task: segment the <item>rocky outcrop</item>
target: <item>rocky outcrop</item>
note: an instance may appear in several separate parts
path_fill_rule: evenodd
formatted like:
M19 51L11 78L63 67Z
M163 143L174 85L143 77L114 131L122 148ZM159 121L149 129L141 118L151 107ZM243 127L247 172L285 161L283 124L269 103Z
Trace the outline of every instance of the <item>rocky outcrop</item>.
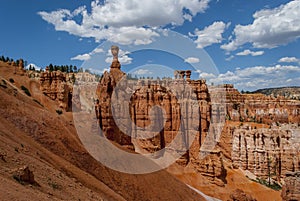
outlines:
M283 87L279 88L275 88L261 89L250 93L259 93L263 94L277 98L278 97L283 97L289 99L300 100L300 87Z
M24 60L23 59L19 59L18 66L18 67L23 69L24 67Z
M49 97L53 100L58 101L59 105L59 107L69 111L72 109L72 86L74 82L74 74L67 74L60 71L56 71L50 72L48 68L49 67L47 67L45 72L42 72L40 76L40 89L45 95Z
M270 125L276 123L296 123L300 122L300 100L294 100L286 99L280 96L276 98L271 96L267 96L262 94L241 94L235 89L233 85L228 84L223 86L225 88L227 95L227 100L226 104L227 112L227 120L246 122L253 122L269 124Z
M158 122L163 119L156 119L154 118L165 116L165 124L163 129L159 129L159 135L157 135L157 128L148 133L151 140L138 140L141 147L152 153L158 150L164 149L167 145L171 143L176 135L179 134L183 143L188 146L188 136L184 135L191 129L197 130L197 136L198 142L191 147L198 152L193 154L186 154L186 162L189 162L190 158L197 158L199 152L201 141L207 135L209 124L210 110L208 89L204 80L190 81L190 71L184 71L176 72L180 77L175 80L144 80L137 82L130 80L126 80L126 76L120 69L120 65L118 61L114 60L111 66L110 72L105 72L98 86L97 93L99 101L96 106L96 111L100 126L109 139L116 141L122 144L130 143L130 136L136 136L140 129L149 126L152 120ZM195 112L192 105L187 104L188 99L197 99L200 106ZM166 115L157 115L150 110L155 106L162 108ZM130 125L120 131L120 125L116 125L115 119L122 120L123 125ZM128 96L132 98L125 101L129 102L124 105L124 99L116 98L112 101L113 90L115 97L124 97ZM185 114L185 119L188 125L182 125L181 117L181 113ZM123 77L123 82L120 87L124 87L124 89L114 90ZM112 102L118 107L113 107L115 115L122 115L114 118L111 109ZM176 90L173 94L170 87ZM186 107L180 107L181 104L186 104ZM187 72L187 80L183 79ZM127 109L130 114L126 116ZM131 94L126 93L126 91L131 91ZM191 124L195 124L193 128L191 128ZM156 125L160 127L164 125ZM178 100L179 96L181 100Z
M227 158L231 159L234 168L240 168L251 172L261 179L266 180L270 178L273 182L282 183L286 171L299 170L299 151L293 148L294 136L290 129L276 127L261 129L249 126L241 127L226 127L224 131L228 137L225 149L216 150L207 145L222 144L221 134L226 116L228 120L244 122L255 122L272 124L273 122L284 123L299 122L300 102L269 97L262 95L249 95L241 94L231 85L224 85L220 87L207 87L205 80L190 80L191 71L175 71L175 79L153 80L148 79L136 81L126 79L126 75L121 70L121 65L115 55L109 71L103 74L96 91L97 97L95 112L101 129L107 138L123 146L134 145L135 149L142 153L157 153L161 150L168 150L177 136L178 139L175 150L183 156L176 161L180 165L185 166L189 165L216 184L221 186L226 183L226 171L223 164L223 151ZM194 100L197 107L189 102L189 100Z
M243 190L239 189L236 189L230 196L231 200L234 201L256 201L256 199L252 197L253 196L246 194Z
M40 73L35 71L26 71L26 76L27 76L32 79L39 79L40 77Z
M75 76L76 82L80 83L83 82L87 83L96 82L98 81L95 75L91 74L87 72L79 72L75 74Z
M295 100L289 100L282 97L275 98L270 96L266 96L262 94L241 94L231 85L222 85L226 92L226 113L227 123L223 130L222 135L218 144L219 148L223 151L224 156L232 161L232 166L249 172L254 175L258 179L268 181L272 183L282 184L287 172L300 170L299 131L299 114L300 102Z
M20 168L13 172L13 176L15 180L16 179L19 182L25 184L37 184L34 178L34 174L33 173L29 168L28 166L23 166L25 167Z
M285 183L282 189L282 191L281 195L283 200L286 201L293 201L300 200L300 173L299 171L297 172L290 172L286 174Z
M201 146L206 142L207 144L214 143L216 136L212 136L207 140L211 123L219 124L221 113L225 116L225 112L222 104L212 106L209 90L206 84L205 80L190 80L191 71L175 71L175 79L152 80L148 79L138 81L127 79L125 74L120 69L121 65L115 55L114 59L110 68L110 72L104 72L96 90L97 98L95 108L95 112L101 129L107 138L124 146L130 146L134 145L136 151L143 153L148 153L157 154L156 157L160 157L165 151L174 150L182 156L176 161L180 165L185 166L189 165L205 176L209 177L212 182L221 186L224 185L226 174L222 159L222 153L214 150L207 145L205 150L201 150ZM215 99L219 98L220 91L216 89L210 92ZM217 126L212 126L210 131L213 135ZM206 152L202 158L198 158L201 152ZM212 114L216 114L214 119L210 119Z
M281 183L281 179L284 178L286 173L290 171L300 170L300 152L297 144L298 140L297 133L290 129L284 128L258 129L252 128L249 126L243 126L243 127L234 129L232 135L232 162L234 168L240 168L244 170L248 170L256 175L258 178L267 180L270 176L273 182Z
M120 70L121 66L118 60L115 58L111 65L111 69L109 73L105 71L98 85L96 93L98 99L97 99L95 107L96 116L98 120L101 129L108 139L116 142L121 145L127 145L131 146L132 144L131 140L131 136L121 131L114 120L111 108L112 96L113 90L125 74ZM123 104L118 108L117 107L115 113L118 114L118 113L125 114L121 111L124 111ZM128 117L123 121L129 121Z
M189 132L192 137L195 132L195 143L191 144L191 148L180 163L184 164L197 159L201 145L208 132L210 112L211 112L209 102L208 90L204 81L202 80L190 82L186 82L186 80L180 78L176 80L171 80L153 81L149 80L139 83L133 90L134 92L130 102L131 118L134 122L135 127L132 127L133 135L136 135L136 127L144 128L151 123L151 120L155 122L155 118L163 117L163 114L151 113L151 109L156 106L161 107L165 115L165 125L158 125L156 126L161 127L159 135L157 135L157 130L153 129L151 133L152 141L146 140L143 144L143 140L139 140L141 147L151 152L163 149L171 144L176 136L181 136L180 144L188 147L193 139L189 139ZM191 101L193 93L198 101L194 102L200 105L194 106ZM157 119L158 123L163 119ZM172 87L173 93L171 90Z
M226 180L227 172L224 166L223 161L223 156L221 151L211 151L207 156L200 160L197 160L193 162L194 169L207 178L210 182L215 184L219 186L224 186L227 182Z

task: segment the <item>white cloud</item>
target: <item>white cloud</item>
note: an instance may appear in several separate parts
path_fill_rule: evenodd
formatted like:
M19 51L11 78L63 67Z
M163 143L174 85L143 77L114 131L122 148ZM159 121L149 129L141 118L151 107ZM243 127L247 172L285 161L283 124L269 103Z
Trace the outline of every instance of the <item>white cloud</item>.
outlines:
M100 53L104 53L104 50L102 48L98 47L96 48L91 52L94 54Z
M85 61L90 59L91 57L91 55L87 53L87 54L78 55L74 57L71 58L71 60L76 60Z
M230 56L225 59L226 61L230 61L235 58L232 54L231 56Z
M300 62L300 59L298 59L295 57L285 57L281 58L278 62L283 63L295 63Z
M184 19L189 21L192 22L192 20L193 16L189 14L187 14L183 15L183 17Z
M236 25L234 32L234 36L232 40L227 44L222 45L221 48L230 51L234 51L239 47L247 43L251 43L253 47L258 48L274 48L279 46L284 45L297 39L300 37L300 0L295 0L287 3L276 8L270 9L264 9L256 12L253 16L254 20L252 24L246 25Z
M122 65L126 65L132 63L132 61L133 59L127 55L131 53L127 51L123 51L121 48L119 51L118 59L119 61ZM107 55L108 56L105 61L107 63L112 63L113 59L113 57L111 55L111 50L108 50Z
M242 52L237 53L236 55L239 56L245 56L249 55L256 56L260 56L264 54L264 51L255 51L257 52L253 51L252 51L248 49L247 49Z
M85 61L90 60L92 56L96 54L105 53L105 51L100 47L98 47L89 53L81 54L71 58L71 60L78 60ZM123 51L121 48L119 51L119 59L120 63L124 65L129 64L132 62L132 58L131 58L127 55L131 53L127 51ZM107 57L105 61L107 63L112 63L113 59L113 57L111 55L111 50L108 50L107 53Z
M168 25L177 26L182 25L185 20L191 21L193 17L200 13L205 11L208 7L209 0L154 0L128 0L124 1L116 0L108 0L101 2L98 0L91 1L91 9L90 13L85 7L80 7L72 12L65 9L49 12L42 11L38 13L43 19L49 23L54 25L57 31L64 31L77 36L89 38L91 37L98 41L105 39L122 44L148 44L152 42L153 38L159 36L158 32L155 29L159 27L163 28ZM76 20L78 16L82 17L81 21Z
M186 63L191 63L191 64L195 63L199 63L200 61L200 59L198 58L192 57L190 57L186 59L185 60Z
M202 70L198 69L193 72L200 74L202 73Z
M299 85L300 77L300 67L291 65L277 65L273 66L260 66L250 67L242 69L243 68L237 68L234 72L230 71L227 72L214 77L213 75L202 72L200 75L208 80L208 82L218 84L227 83L234 84L237 88L247 90L254 90L260 88L274 87L292 85Z
M98 48L95 48L92 52L79 55L76 56L71 58L71 60L75 60L86 61L92 58L91 57L91 56L98 53L104 53L104 50L102 48L96 47Z
M206 27L202 30L195 29L194 34L189 33L191 34L188 35L198 38L195 41L196 45L197 43L197 48L203 48L209 46L213 44L220 43L222 42L223 38L222 34L223 34L226 28L227 27L231 24L229 22L227 25L223 22L222 21L218 21L216 22L215 22L211 25Z
M120 57L118 58L120 59L118 59L121 64L126 65L132 63L132 57L131 59L128 55L124 55ZM107 63L112 63L113 59L112 57L107 57L105 61Z
M216 78L216 75L211 73L207 73L203 72L204 73L200 73L199 76L200 78L205 79L211 79Z

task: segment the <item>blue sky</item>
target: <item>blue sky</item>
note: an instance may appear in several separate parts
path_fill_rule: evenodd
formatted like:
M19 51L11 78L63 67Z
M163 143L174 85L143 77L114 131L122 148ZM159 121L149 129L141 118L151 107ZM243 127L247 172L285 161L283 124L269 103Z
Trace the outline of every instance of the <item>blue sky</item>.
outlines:
M2 0L0 8L0 54L14 58L22 58L43 68L51 63L60 65L71 64L84 67L99 72L109 68L111 59L108 51L111 44L116 44L121 47L120 56L123 71L146 77L164 76L176 69L193 69L193 79L205 78L208 83L232 83L240 90L253 90L261 88L287 86L300 86L300 1L255 0L251 1L233 0L115 0L98 1L72 0L67 1L55 0L46 0L42 1L34 0Z

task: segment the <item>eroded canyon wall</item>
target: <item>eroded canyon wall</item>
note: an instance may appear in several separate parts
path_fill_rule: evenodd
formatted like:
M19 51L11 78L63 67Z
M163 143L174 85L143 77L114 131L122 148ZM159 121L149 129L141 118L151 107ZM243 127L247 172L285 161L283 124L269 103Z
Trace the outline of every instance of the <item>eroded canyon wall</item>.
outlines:
M249 126L245 126L240 128L234 129L232 142L232 159L233 167L248 170L257 176L258 178L266 180L270 177L275 181L279 183L282 183L281 179L284 178L287 172L292 171L300 170L300 152L298 141L296 134L293 130L284 128L270 128L253 129Z
M75 76L73 73L71 74L64 73L59 71L56 71L50 72L48 68L46 68L46 71L41 73L40 76L40 89L44 94L45 95L58 102L59 103L59 107L65 110L70 111L72 107L72 94L73 84L75 81Z
M300 169L299 158L299 150L295 147L297 143L295 135L290 128L282 127L283 124L294 124L295 129L299 127L300 117L300 101L286 99L282 97L273 98L260 94L241 94L233 86L228 84L216 87L208 87L205 80L190 80L191 71L175 71L175 79L153 80L138 80L127 79L125 73L121 71L121 63L115 58L110 67L110 72L105 72L98 84L87 85L80 89L81 103L78 107L92 107L95 99L95 112L99 126L107 138L121 145L141 153L156 153L160 151L176 148L176 151L182 155L177 161L178 165L185 166L191 165L195 170L208 177L213 183L224 185L226 174L223 162L224 157L230 160L234 168L240 168L251 172L261 179L266 180L271 175L272 181L281 183L288 171L296 171ZM52 99L59 101L62 108L70 107L70 95L72 88L69 84L71 78L61 72L50 72L46 71L40 75L41 90ZM87 75L83 75L77 79L86 82L95 83L95 80ZM86 94L91 86L96 88L96 97L92 97L94 93ZM264 129L250 124L264 125ZM218 145L216 150L208 145ZM202 159L200 154L208 152ZM138 138L145 133L144 139ZM179 141L173 143L177 136ZM88 97L84 101L82 97ZM227 120L225 125L225 116Z
M281 195L283 200L286 201L293 201L300 200L300 173L299 171L297 172L289 172L286 174L285 183L283 187Z
M279 96L275 98L271 96L267 96L262 94L243 94L239 93L237 89L235 89L233 85L228 84L224 85L227 95L227 101L226 105L227 111L227 120L246 122L252 122L269 124L269 125L278 123L300 123L300 101L298 100L287 99L283 97Z

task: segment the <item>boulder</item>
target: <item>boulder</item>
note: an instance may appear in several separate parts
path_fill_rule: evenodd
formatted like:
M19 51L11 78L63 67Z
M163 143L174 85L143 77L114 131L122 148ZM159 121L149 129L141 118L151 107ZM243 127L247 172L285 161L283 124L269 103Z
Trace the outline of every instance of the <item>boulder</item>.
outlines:
M28 166L23 166L25 167L22 167L13 172L13 176L18 182L28 184L36 184L36 181L34 179L34 175L33 173Z

